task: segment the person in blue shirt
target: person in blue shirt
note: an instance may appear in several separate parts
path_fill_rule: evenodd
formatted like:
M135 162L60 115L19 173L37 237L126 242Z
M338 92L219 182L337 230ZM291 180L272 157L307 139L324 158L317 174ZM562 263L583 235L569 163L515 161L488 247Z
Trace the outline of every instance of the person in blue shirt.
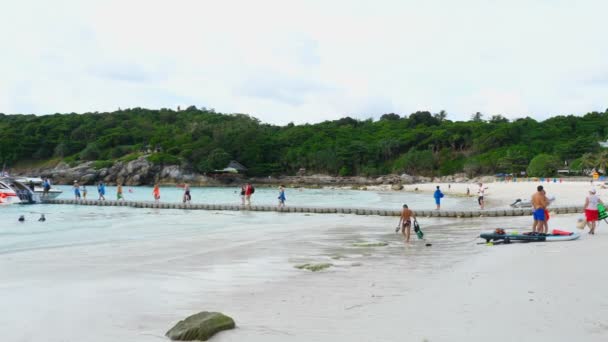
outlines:
M99 201L100 200L105 200L105 186L103 182L100 182L98 186Z
M441 191L439 186L437 186L433 196L435 200L436 206L436 210L439 210L440 208L440 204L441 198L445 197L444 196L444 195Z
M286 197L285 194L285 187L284 185L280 185L279 190L279 194L278 198L279 202L278 207L280 208L284 208L285 206Z

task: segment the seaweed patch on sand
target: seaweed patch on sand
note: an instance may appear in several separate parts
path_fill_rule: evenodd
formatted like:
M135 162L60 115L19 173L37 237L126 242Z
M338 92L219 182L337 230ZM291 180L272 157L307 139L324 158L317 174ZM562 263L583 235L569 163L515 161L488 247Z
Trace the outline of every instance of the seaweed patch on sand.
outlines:
M381 247L388 246L388 243L386 242L360 242L356 243L351 244L355 247Z
M305 264L295 265L294 267L298 269L305 269L313 272L317 272L322 270L333 266L333 264L329 263L321 263L317 264Z

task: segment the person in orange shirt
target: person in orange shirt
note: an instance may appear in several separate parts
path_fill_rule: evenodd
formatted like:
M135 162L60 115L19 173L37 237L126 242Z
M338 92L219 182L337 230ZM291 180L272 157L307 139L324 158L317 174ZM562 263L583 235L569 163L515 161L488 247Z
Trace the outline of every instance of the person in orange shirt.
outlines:
M160 198L160 191L158 183L157 185L156 183L153 190L153 194L155 202L159 202Z

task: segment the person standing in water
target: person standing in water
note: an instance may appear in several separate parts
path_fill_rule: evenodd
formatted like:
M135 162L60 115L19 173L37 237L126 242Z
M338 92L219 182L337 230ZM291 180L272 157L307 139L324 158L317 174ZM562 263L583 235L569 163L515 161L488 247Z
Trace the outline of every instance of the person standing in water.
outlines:
M86 200L87 194L87 190L86 185L83 184L82 188L81 189L83 200Z
M184 184L184 188L183 203L190 203L191 199L190 188L188 183Z
M415 214L412 210L408 208L407 204L404 204L402 210L398 228L401 228L401 231L405 239L406 243L410 241L411 221L412 218L415 218Z
M286 197L285 196L285 189L284 185L280 185L279 190L279 194L278 198L279 202L278 207L280 208L284 208L285 206Z
M587 196L585 201L584 208L584 213L588 224L590 228L589 234L594 235L595 230L596 226L596 223L599 219L598 203L604 204L601 200L596 194L596 190L593 188L589 191L589 196Z
M247 183L245 187L245 197L246 203L248 206L251 205L251 197L255 190L255 188L249 183Z
M75 195L75 200L79 200L81 199L80 188L80 187L77 181L75 180L73 185L74 197Z
M121 183L118 183L117 188L117 193L116 191L117 199L118 200L124 200L123 195L123 187Z
M158 183L154 184L153 195L155 202L159 202L160 200L160 189Z
M241 189L240 193L241 201L242 205L245 205L245 190L246 186L245 185L241 185Z
M99 196L99 200L105 200L105 186L103 182L99 182L98 187L97 186Z
M443 199L444 195L440 190L440 186L436 186L436 191L435 191L433 196L435 200L436 206L436 210L440 210L440 202L442 197Z

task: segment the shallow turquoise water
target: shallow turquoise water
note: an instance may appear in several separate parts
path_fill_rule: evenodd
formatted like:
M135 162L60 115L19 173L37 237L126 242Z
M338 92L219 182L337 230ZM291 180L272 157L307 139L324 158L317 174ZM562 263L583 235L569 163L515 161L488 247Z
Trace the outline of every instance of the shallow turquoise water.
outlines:
M410 193L406 192L380 192L356 190L334 189L291 189L286 189L286 205L301 206L344 207L364 207L390 209L398 209L406 202L411 208L423 209L431 209L435 207L434 200L431 194ZM241 204L240 188L218 187L192 187L191 191L192 203L217 204ZM269 205L274 205L278 203L278 188L266 188L258 187L251 198L252 204ZM153 201L152 187L139 186L141 187L123 187L123 196L125 200ZM453 209L476 208L475 200L446 196L442 201L442 206L446 209ZM177 187L161 187L161 202L182 202L183 190ZM72 188L68 186L58 186L63 192L58 198L70 199L74 197ZM106 200L116 200L116 187L108 186L106 190ZM97 189L91 186L88 190L87 199L98 199Z

